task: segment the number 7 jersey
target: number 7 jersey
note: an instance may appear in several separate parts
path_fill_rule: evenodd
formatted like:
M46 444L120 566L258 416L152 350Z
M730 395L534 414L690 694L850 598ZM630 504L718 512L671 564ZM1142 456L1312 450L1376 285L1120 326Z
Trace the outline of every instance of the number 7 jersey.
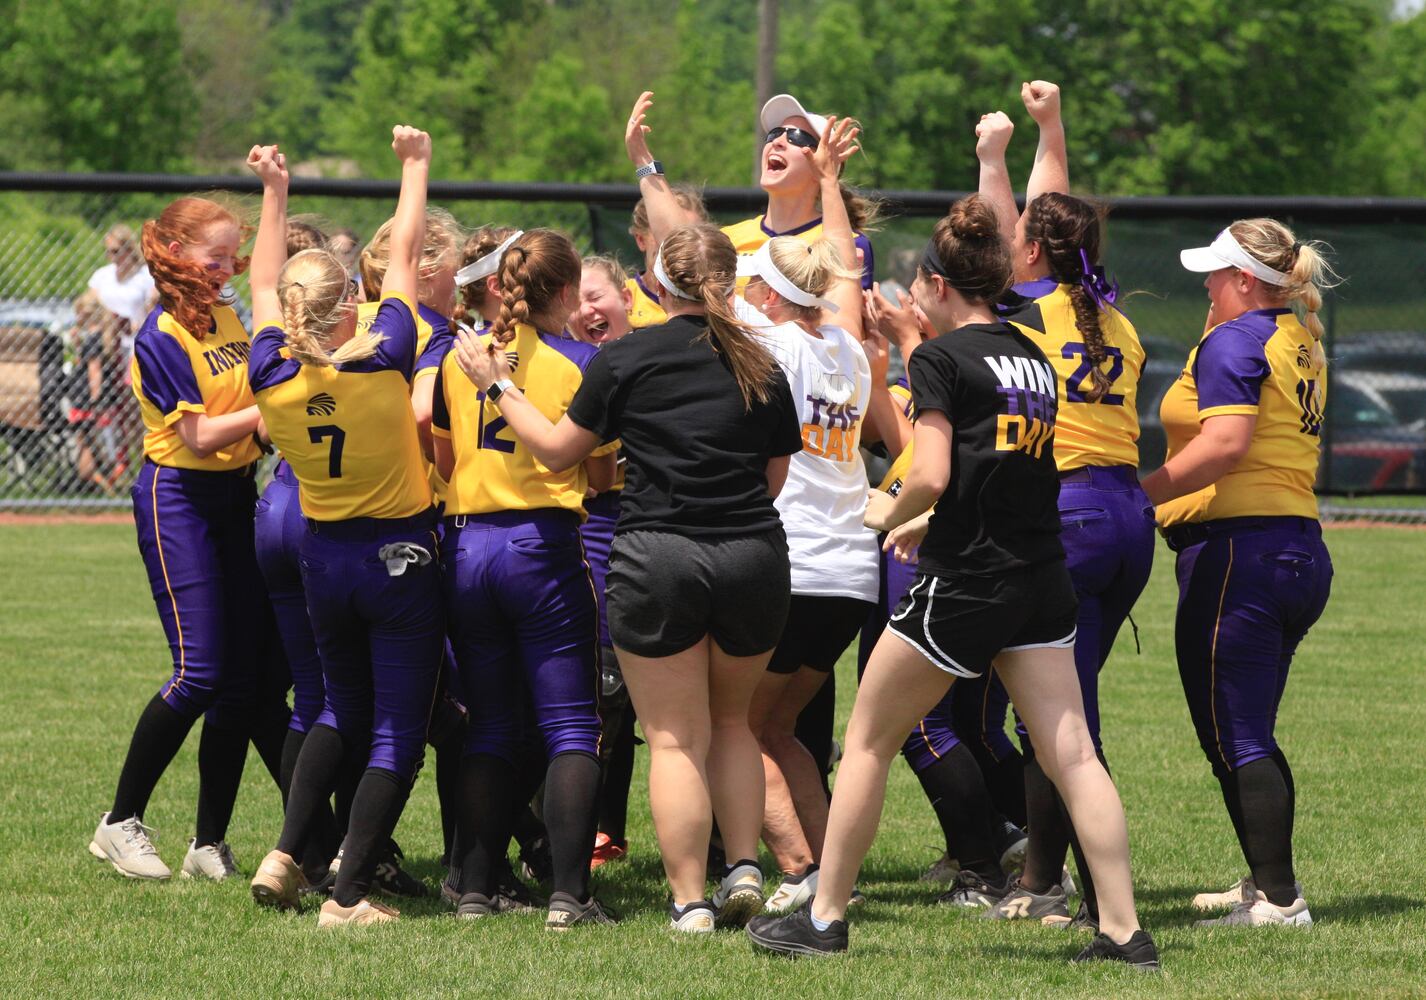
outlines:
M316 521L338 521L361 517L390 519L414 516L432 507L432 496L420 447L410 399L410 381L415 363L417 334L413 306L403 295L385 295L371 327L384 337L373 357L336 366L303 365L286 355L284 329L268 325L254 338L249 366L250 383L270 437L297 475L302 514Z
M1075 324L1075 312L1067 287L1049 278L1017 284L1001 310L1002 317L1015 325L1041 348L1058 376L1059 407L1054 442L1056 465L1061 473L1085 466L1139 465L1138 438L1137 389L1145 355L1134 327L1122 313L1112 307L1098 311L1108 361L1101 367L1111 382L1108 392L1095 403L1086 398L1092 368L1084 338Z

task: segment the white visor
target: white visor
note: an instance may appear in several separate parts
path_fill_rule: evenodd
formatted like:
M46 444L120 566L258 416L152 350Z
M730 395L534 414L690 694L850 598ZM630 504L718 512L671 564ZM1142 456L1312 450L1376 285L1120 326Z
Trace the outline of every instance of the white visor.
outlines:
M779 94L769 99L761 109L760 120L764 133L784 123L788 118L797 117L805 118L812 126L819 139L824 137L828 122L826 117L808 112L796 98L788 94Z
M455 282L458 287L463 287L496 273L504 252L519 238L524 235L523 231L517 230L493 250L460 269L456 275Z
M820 308L835 313L840 309L835 303L799 288L777 268L771 257L770 241L761 246L755 253L738 257L738 277L759 277L784 298L800 306Z
M684 291L674 284L667 274L663 264L661 248L654 259L653 272L659 284L670 294L678 298L691 301L698 301L697 297Z
M1242 248L1226 228L1214 240L1210 246L1181 250L1180 257L1182 265L1191 272L1206 273L1230 267L1245 270L1260 280L1278 286L1290 284L1290 276L1274 269L1259 261Z

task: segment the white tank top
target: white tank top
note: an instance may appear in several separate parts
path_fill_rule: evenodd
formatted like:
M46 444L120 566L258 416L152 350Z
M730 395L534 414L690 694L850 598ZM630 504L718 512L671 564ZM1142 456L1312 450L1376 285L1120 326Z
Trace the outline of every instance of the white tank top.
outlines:
M876 533L863 525L868 484L859 444L871 390L871 369L861 345L845 330L835 325L820 326L821 339L810 336L795 322L764 327L758 331L786 374L802 425L803 450L791 456L787 480L776 501L790 548L792 593L807 596L844 596L875 602L879 592L878 545Z

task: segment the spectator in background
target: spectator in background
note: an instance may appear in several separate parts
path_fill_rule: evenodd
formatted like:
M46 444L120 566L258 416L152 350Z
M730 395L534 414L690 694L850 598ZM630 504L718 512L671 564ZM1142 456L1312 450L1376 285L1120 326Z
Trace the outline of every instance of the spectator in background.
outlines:
M119 410L125 393L125 359L119 336L123 320L106 310L95 291L90 288L74 301L75 323L70 338L77 358L68 393L70 404L67 421L74 427L77 447L75 469L80 486L96 485L107 495L113 492L115 483L127 469L126 455L118 448L115 433Z
M134 334L142 325L156 298L154 283L139 253L133 232L127 225L117 224L109 229L104 238L105 253L109 263L95 272L88 281L88 288L96 294L100 304L127 325L119 330L126 356L132 352Z

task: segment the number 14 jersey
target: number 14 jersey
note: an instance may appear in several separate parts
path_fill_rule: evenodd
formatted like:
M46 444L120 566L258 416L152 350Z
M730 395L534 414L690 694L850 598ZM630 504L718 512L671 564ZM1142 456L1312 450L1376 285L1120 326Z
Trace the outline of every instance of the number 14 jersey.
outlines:
M410 400L410 382L416 359L417 332L413 305L403 295L385 295L371 327L383 337L373 357L336 366L303 365L287 355L283 327L267 326L254 338L249 365L250 384L273 444L282 452L298 479L301 509L306 518L327 522L362 517L390 519L414 516L431 508L432 500Z

